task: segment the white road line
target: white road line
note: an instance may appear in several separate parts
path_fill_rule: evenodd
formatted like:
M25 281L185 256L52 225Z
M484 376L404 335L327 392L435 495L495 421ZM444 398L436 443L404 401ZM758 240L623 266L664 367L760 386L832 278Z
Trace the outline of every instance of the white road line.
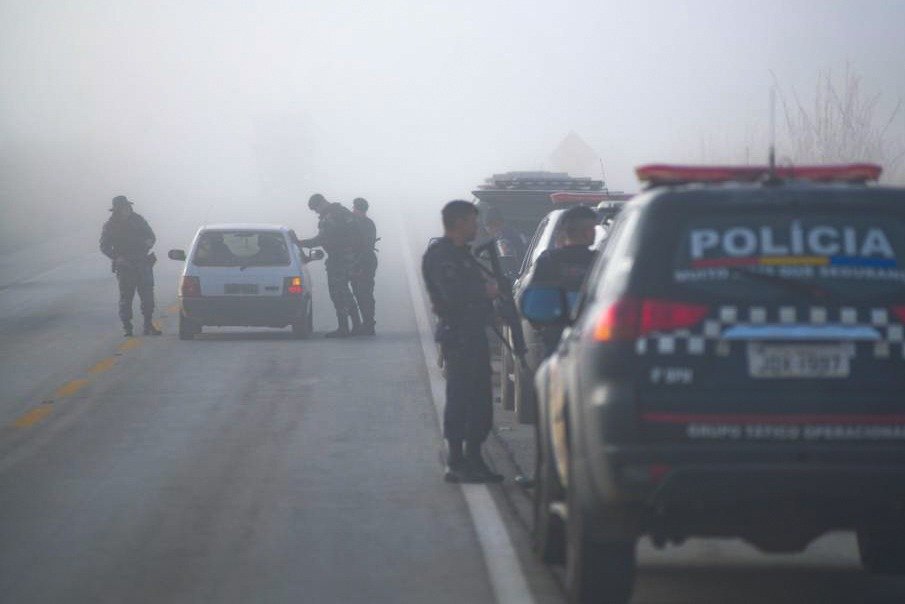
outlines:
M532 604L534 600L518 558L498 509L486 485L470 484L461 486L483 553L491 582L498 604ZM432 397L438 420L441 426L444 395L444 380L436 361L437 349L433 339L431 323L428 317L420 276L416 271L406 231L400 221L396 224L402 244L402 250L407 280L429 378Z

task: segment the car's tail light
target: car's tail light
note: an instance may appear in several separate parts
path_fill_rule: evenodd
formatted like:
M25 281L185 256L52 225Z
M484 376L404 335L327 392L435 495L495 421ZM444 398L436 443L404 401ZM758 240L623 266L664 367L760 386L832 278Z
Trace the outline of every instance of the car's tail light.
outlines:
M708 315L709 307L702 305L653 299L638 300L627 298L616 302L605 308L595 324L594 339L599 342L634 339L658 331L670 331L694 327Z
M303 292L302 280L300 276L296 276L294 277L288 277L284 279L284 293L287 295L301 295Z
M891 307L893 313L900 322L905 323L905 305L899 305Z
M633 339L639 334L640 304L637 300L625 299L616 302L605 308L598 319L594 331L594 339L599 342Z
M200 279L196 276L183 276L180 289L180 295L183 297L200 297L201 295Z

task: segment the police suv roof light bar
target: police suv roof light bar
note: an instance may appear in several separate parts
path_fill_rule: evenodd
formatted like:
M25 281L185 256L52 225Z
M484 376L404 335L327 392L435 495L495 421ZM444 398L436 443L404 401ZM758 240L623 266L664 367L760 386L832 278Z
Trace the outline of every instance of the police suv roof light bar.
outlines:
M797 166L699 166L664 164L649 164L636 167L636 174L639 180L651 187L697 183L712 184L735 182L761 182L768 179L787 180L800 180L829 183L839 183L862 184L869 181L877 181L882 173L882 167L875 164L861 163L852 164Z

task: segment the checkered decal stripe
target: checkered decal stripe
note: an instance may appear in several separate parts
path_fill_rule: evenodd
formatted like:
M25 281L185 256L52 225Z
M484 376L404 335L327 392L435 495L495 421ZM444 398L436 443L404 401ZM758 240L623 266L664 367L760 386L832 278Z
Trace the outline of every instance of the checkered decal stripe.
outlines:
M707 319L692 330L680 330L669 332L658 332L636 340L636 353L641 354L679 354L700 355L714 353L718 356L729 356L732 342L721 338L724 329L731 326L788 325L832 325L872 327L882 336L880 340L872 344L874 356L878 358L905 358L905 325L892 321L887 308L860 308L852 307L830 308L815 306L804 309L788 306L770 308L759 306L744 308L733 306L723 306L718 308L717 316Z

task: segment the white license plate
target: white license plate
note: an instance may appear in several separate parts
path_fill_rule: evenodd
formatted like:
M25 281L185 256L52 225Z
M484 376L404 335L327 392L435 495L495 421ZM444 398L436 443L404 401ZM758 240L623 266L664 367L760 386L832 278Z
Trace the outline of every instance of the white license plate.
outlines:
M748 344L748 361L749 375L753 378L840 378L848 377L850 373L850 348L843 345L790 345L752 343Z
M258 284L226 284L224 287L224 294L231 295L254 295L258 294Z

